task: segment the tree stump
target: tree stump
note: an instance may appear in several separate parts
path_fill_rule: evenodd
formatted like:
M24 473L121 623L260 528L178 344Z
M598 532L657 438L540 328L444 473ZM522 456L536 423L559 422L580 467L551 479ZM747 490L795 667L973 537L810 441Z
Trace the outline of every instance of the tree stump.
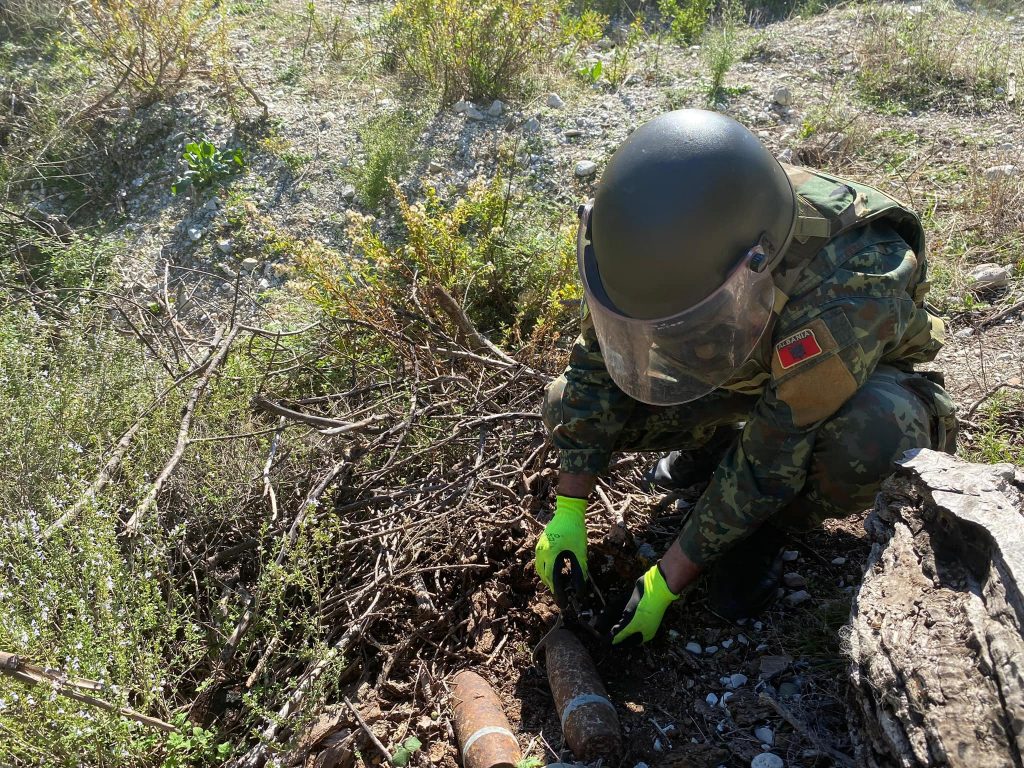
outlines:
M859 763L866 768L915 767L1022 768L1024 734L1024 474L1012 465L971 465L946 454L922 450L908 453L896 474L884 486L866 523L873 545L864 579L853 606L848 640L852 660L849 710Z

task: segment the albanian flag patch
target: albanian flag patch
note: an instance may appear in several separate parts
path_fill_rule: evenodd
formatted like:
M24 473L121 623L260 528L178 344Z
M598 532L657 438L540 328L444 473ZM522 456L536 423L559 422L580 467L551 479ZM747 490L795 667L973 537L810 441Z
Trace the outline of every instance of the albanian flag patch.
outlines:
M788 337L776 344L776 352L782 369L786 370L800 363L822 354L822 349L815 336L814 332L808 328Z

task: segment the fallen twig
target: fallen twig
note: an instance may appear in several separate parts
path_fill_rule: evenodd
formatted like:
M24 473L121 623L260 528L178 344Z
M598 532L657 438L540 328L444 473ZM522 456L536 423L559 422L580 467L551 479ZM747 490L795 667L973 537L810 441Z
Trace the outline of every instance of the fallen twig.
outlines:
M856 763L852 758L823 741L802 719L780 702L766 692L762 691L759 697L760 701L770 706L799 733L811 743L821 753L825 754L842 768L856 768Z

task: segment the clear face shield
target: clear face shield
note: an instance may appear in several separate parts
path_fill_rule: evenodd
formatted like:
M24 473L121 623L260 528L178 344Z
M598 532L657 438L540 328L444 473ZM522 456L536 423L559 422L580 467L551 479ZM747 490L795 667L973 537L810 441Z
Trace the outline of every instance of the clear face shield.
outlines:
M653 405L681 404L699 398L724 384L753 352L770 321L774 302L774 286L764 249L759 244L749 250L718 289L696 305L669 317L649 320L627 317L616 309L604 291L589 235L591 203L581 209L577 246L578 264L586 299L609 374L621 389L636 400Z

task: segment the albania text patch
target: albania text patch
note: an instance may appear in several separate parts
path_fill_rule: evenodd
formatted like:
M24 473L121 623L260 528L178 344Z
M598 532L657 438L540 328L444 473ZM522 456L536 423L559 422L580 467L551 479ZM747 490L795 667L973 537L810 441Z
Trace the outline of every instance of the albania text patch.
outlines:
M784 371L800 363L822 354L822 349L813 331L809 329L804 329L777 343L775 348L779 363Z

